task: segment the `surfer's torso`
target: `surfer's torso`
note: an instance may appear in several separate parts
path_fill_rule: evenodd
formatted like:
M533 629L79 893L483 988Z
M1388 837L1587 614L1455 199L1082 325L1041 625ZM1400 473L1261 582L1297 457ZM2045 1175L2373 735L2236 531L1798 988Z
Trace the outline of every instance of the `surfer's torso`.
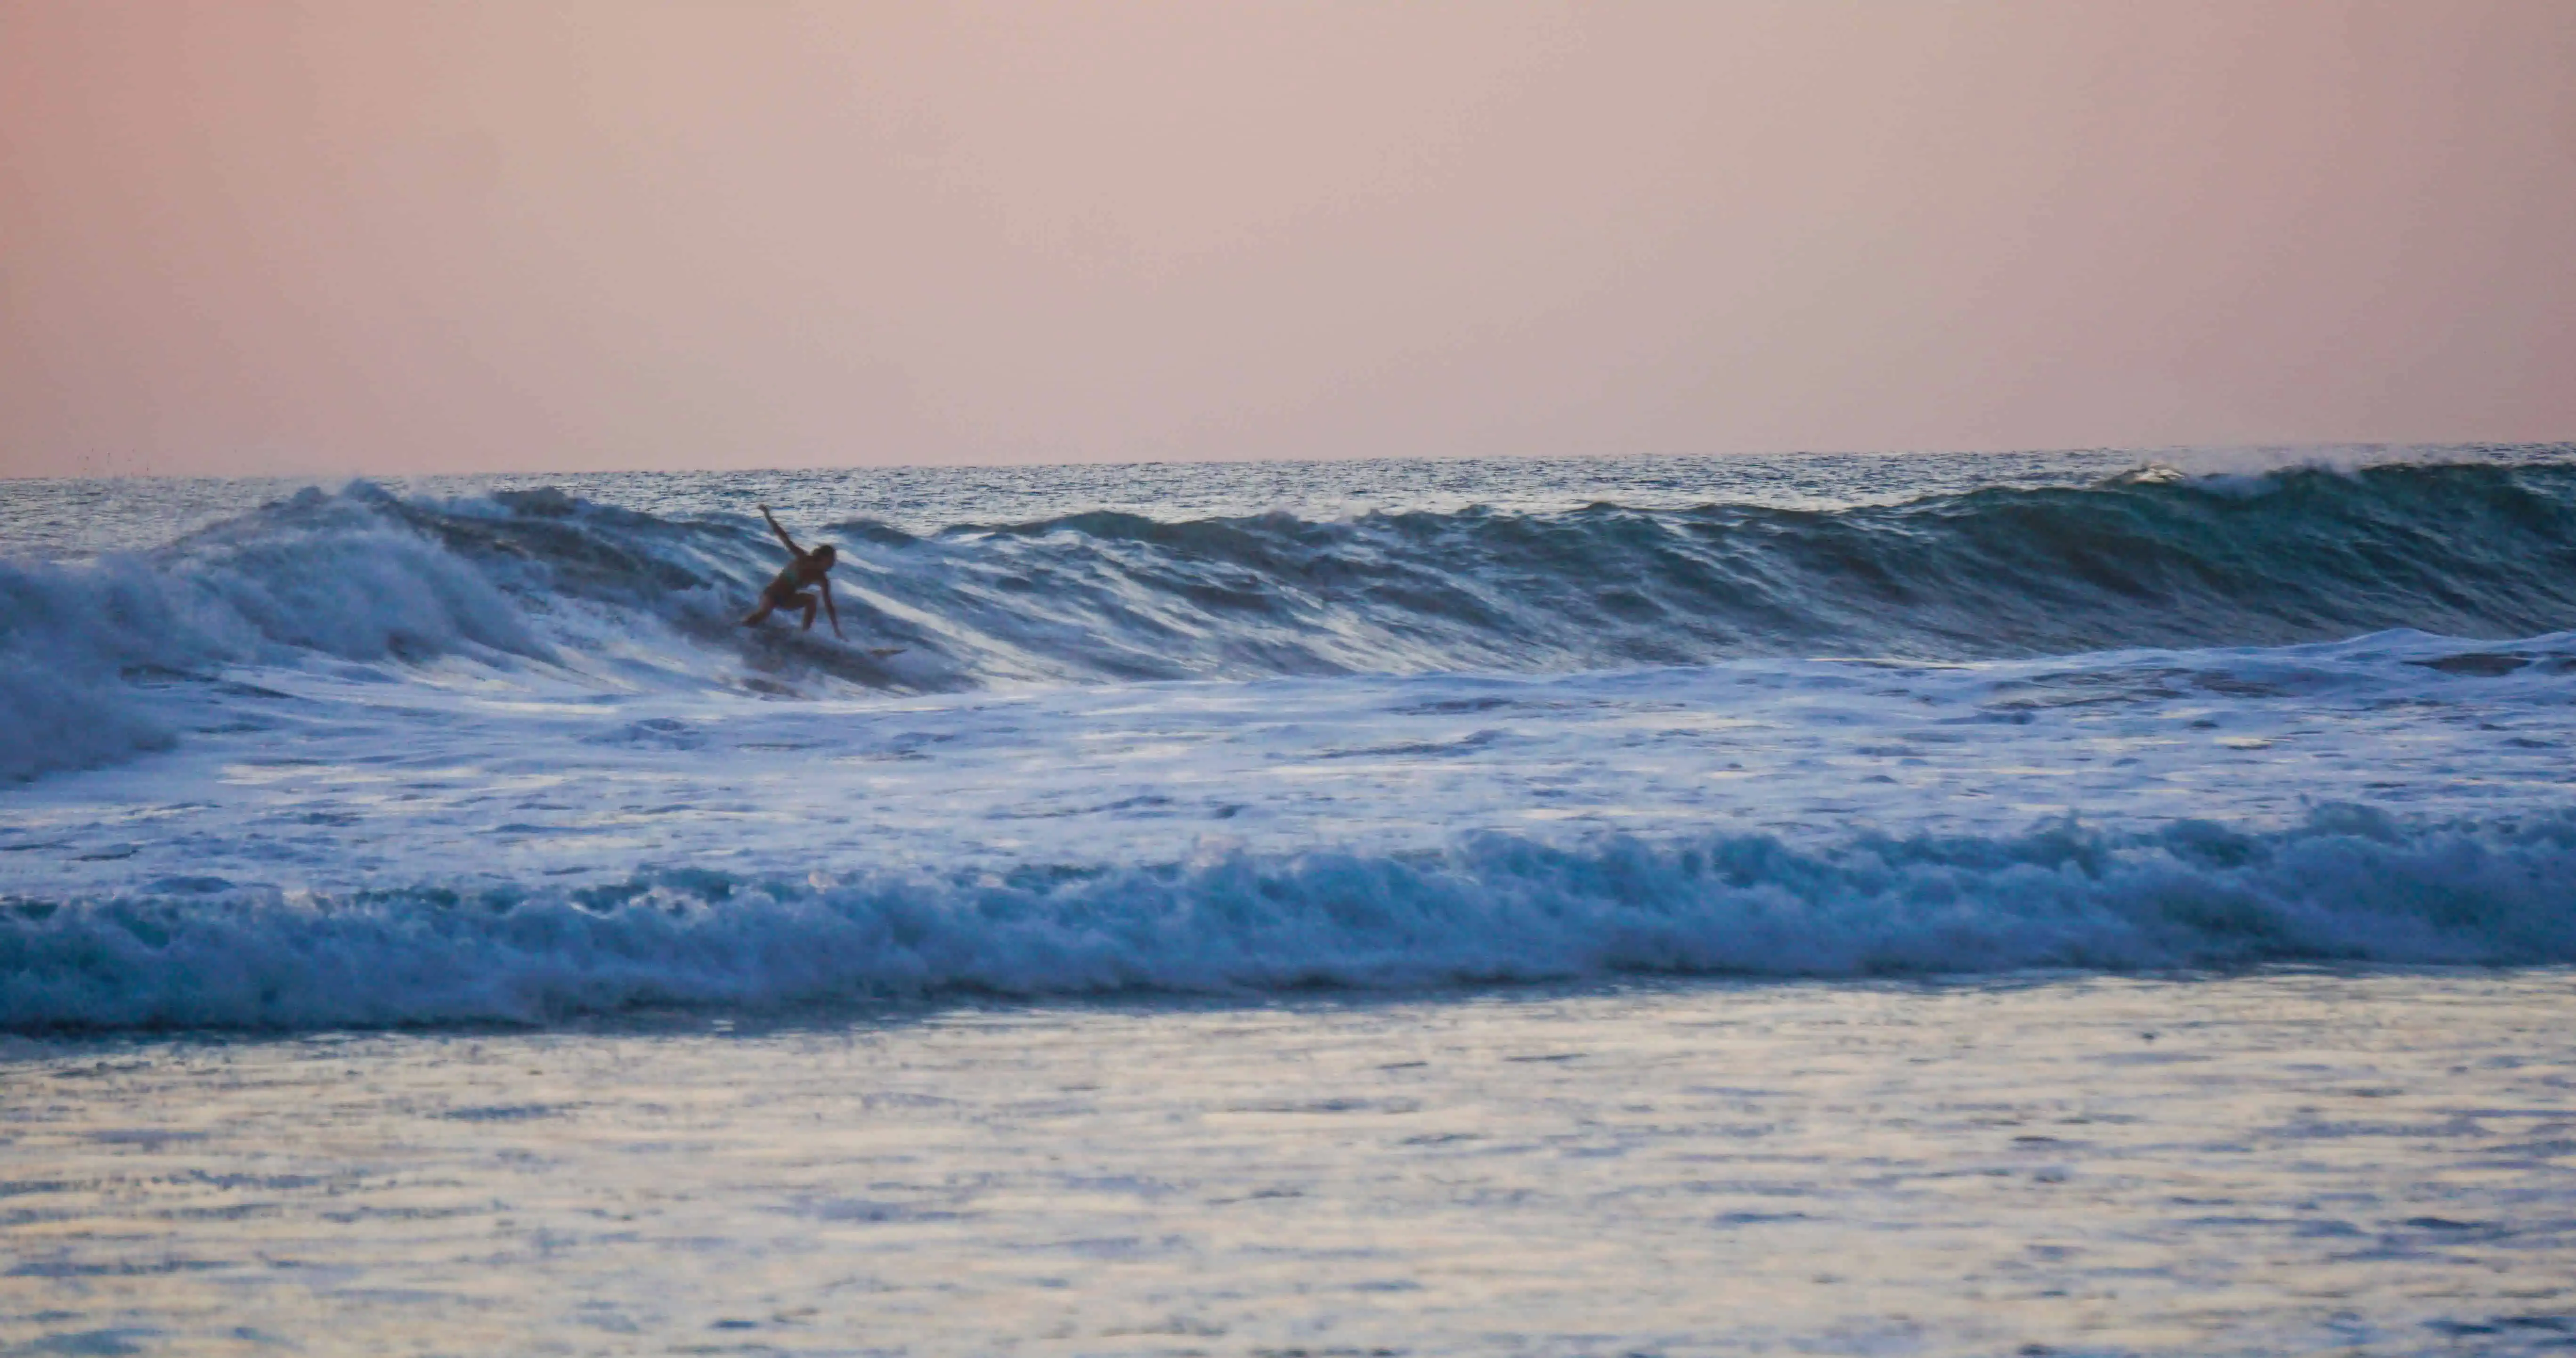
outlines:
M824 579L830 569L829 563L818 561L810 555L795 560L781 570L763 591L764 598L783 599L796 595L806 587Z

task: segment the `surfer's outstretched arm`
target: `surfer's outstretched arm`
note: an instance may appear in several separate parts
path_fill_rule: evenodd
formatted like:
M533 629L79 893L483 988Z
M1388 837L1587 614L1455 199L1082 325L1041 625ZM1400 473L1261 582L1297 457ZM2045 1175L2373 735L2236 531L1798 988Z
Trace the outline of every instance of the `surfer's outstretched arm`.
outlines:
M833 598L829 577L825 576L818 581L823 604L830 621L835 637L844 639L837 618L837 611Z
M801 558L804 553L772 515L767 506L759 505L759 510L773 532L792 556Z

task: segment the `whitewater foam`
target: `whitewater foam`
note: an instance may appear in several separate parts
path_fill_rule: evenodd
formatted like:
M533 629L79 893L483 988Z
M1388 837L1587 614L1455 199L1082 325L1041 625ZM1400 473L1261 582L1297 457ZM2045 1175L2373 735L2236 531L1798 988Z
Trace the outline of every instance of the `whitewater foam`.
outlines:
M2172 968L2286 960L2529 963L2569 960L2573 635L2484 651L2416 633L2318 647L2169 652L1967 665L1771 661L1541 678L1434 676L1080 687L938 697L771 700L723 692L603 694L542 670L392 686L378 676L273 672L173 755L20 791L0 832L13 892L0 921L0 1020L12 1026L329 1024L545 1017L666 1002L769 1005L884 993L1417 985L1657 971L1844 976L2063 967Z
M344 897L234 893L222 878L164 878L139 897L17 908L0 965L0 1026L310 1026L480 1019L530 1021L662 1003L752 1005L949 990L1041 994L1126 989L1234 991L1315 985L1397 987L1645 972L1771 976L1888 976L2046 968L2173 969L2269 962L2530 963L2576 961L2576 925L2564 884L2576 878L2576 816L2508 828L2402 829L2367 809L2331 807L2287 833L2253 837L2205 822L2180 822L2151 837L2110 835L2070 825L2007 840L1860 840L1819 853L1761 835L1657 844L1617 839L1572 851L1516 838L1478 837L1436 855L1381 857L1321 853L1093 873L932 876L889 873L830 883L677 871L578 891L392 892Z

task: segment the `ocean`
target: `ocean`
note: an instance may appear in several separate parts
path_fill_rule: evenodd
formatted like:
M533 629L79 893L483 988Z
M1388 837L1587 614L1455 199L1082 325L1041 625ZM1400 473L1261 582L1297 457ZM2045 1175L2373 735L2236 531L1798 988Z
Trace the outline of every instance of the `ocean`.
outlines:
M2576 1345L2576 446L1586 460L1446 460L280 481L0 480L0 1351L36 1353L2024 1354L2537 1353ZM839 629L738 623L783 557L754 507L836 548Z

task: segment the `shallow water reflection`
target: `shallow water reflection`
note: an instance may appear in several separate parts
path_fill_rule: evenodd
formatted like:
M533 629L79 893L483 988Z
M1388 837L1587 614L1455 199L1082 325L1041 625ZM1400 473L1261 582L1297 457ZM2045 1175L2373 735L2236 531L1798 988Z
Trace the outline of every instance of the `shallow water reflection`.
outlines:
M2542 1352L2576 1341L2576 973L2280 974L2184 982L2092 979L1985 987L1684 984L1402 1000L953 1008L746 1028L690 1016L583 1031L36 1043L0 1047L0 1343L58 1352L1408 1353Z

